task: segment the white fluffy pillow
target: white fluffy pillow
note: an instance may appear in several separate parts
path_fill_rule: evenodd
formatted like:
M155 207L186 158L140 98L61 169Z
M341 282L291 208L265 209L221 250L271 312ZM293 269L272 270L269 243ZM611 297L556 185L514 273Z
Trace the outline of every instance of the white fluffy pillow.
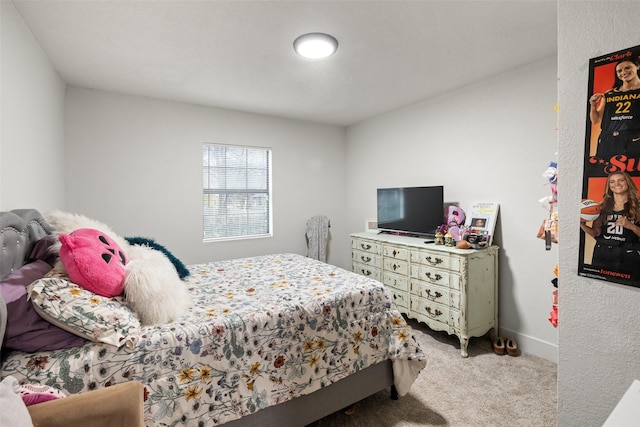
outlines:
M179 318L187 309L191 303L191 297L185 284L181 281L173 264L163 253L147 246L135 245L130 245L128 254L129 260L126 266L127 273L124 283L124 292L127 301L137 314L143 326L169 323Z
M58 235L63 233L68 234L80 228L88 228L100 230L115 240L118 245L128 254L129 244L126 239L120 236L107 225L101 222L80 214L69 213L58 210L54 210L43 215L45 219L54 229L54 234ZM61 244L60 242L57 242L49 249L52 254L58 254Z

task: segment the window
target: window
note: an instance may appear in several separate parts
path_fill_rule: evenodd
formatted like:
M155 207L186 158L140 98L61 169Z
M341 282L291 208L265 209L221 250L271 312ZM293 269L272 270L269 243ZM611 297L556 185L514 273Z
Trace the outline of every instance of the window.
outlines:
M272 236L271 190L271 150L267 148L245 147L204 143L203 148L203 240L215 240Z

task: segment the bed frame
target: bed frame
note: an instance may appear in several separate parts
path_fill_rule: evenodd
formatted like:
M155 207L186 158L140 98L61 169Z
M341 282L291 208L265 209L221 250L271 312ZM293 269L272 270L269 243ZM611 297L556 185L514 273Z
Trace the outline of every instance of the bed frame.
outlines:
M229 427L262 426L280 427L285 426L304 426L351 405L371 395L388 388L391 388L391 398L395 400L398 396L395 387L391 360L372 366L308 395L302 396L275 406L268 407L248 416L226 423ZM35 242L45 236L52 233L53 229L36 209L21 209L8 212L0 212L0 279L5 277L25 264ZM6 307L0 307L0 313L6 313ZM0 318L0 325L5 322L7 318ZM0 305L5 305L0 295Z

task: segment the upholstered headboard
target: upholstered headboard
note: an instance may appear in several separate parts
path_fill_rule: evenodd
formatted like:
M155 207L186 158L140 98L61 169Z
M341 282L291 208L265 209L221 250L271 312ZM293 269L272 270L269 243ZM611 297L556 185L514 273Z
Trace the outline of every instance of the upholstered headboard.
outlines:
M52 227L48 224L37 210L33 209L19 209L8 212L0 212L0 279L4 279L8 275L22 266L31 252L34 243L53 231Z
M7 212L0 212L0 280L4 279L14 271L23 266L31 253L34 243L52 232L52 227L45 221L40 213L34 209L20 209ZM7 308L1 293L0 294L0 345L2 344L7 318Z

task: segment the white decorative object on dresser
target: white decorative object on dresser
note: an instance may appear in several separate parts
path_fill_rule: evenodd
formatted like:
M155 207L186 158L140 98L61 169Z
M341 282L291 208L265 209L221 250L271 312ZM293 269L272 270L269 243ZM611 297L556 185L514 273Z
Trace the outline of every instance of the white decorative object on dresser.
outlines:
M455 334L460 340L461 355L466 358L469 338L481 336L490 331L492 339L497 336L498 320L498 246L492 246L482 250L460 249L427 243L421 238L389 234L353 233L352 237L352 270L357 273L374 278L389 288L400 311L408 316L426 324L432 329Z

